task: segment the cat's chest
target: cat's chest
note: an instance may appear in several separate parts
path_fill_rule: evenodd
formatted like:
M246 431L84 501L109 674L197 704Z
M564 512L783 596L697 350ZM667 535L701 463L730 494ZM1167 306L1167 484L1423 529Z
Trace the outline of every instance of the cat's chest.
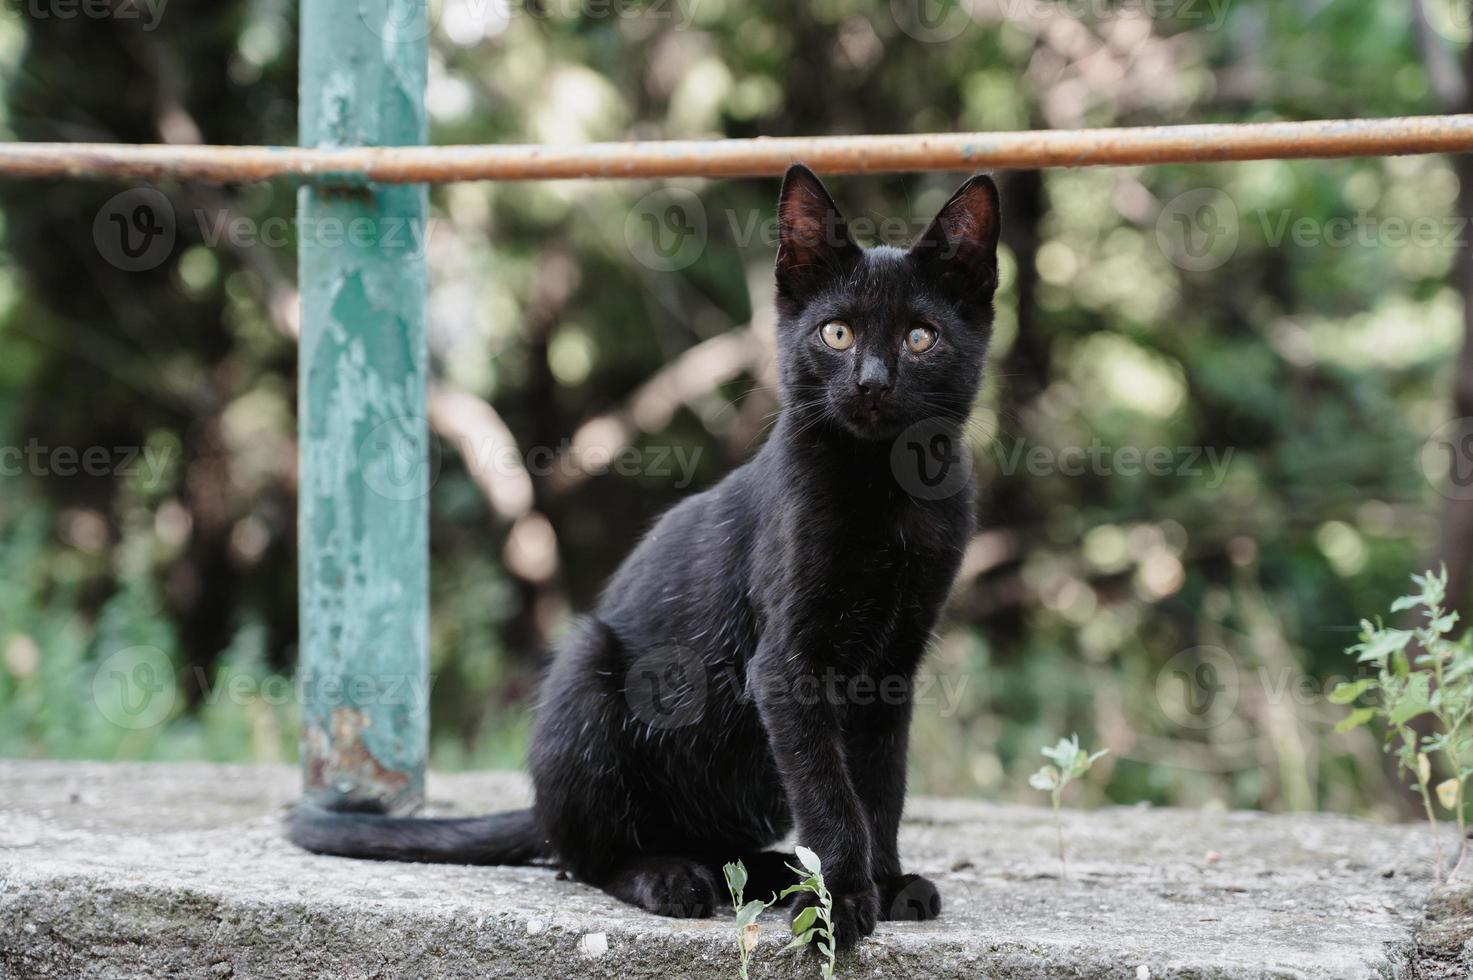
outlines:
M836 647L857 650L883 647L899 632L914 628L929 629L930 624L921 622L948 591L966 533L962 518L905 508L870 515L824 509L807 516L801 526L790 526L779 531L777 545L784 559L769 566L765 591L793 614L793 618L828 637Z
M917 571L934 564L937 559L965 544L969 531L968 507L962 502L918 502L906 498L869 501L866 506L827 506L817 502L782 531L811 562L813 570L847 579L861 573L863 578L874 582L903 584Z
M836 626L865 631L889 623L906 610L925 604L934 591L948 587L942 580L943 564L941 552L933 546L903 539L897 534L855 535L833 540L828 553L789 568L796 581L792 583L810 597L810 604L832 607Z

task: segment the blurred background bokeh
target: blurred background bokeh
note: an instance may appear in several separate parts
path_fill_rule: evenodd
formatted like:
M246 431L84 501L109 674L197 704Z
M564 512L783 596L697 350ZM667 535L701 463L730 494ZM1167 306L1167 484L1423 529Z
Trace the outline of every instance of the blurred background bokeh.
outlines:
M1332 732L1344 711L1324 699L1363 618L1382 613L1413 571L1446 560L1462 607L1473 562L1473 493L1456 418L1473 415L1473 353L1464 353L1473 172L1444 156L1004 173L1004 272L991 377L977 408L971 448L983 487L980 527L927 667L935 692L917 714L911 782L917 792L1027 799L1040 747L1076 730L1088 746L1109 748L1077 801L1336 810L1392 817L1411 813L1373 732ZM141 269L105 244L108 202L134 184L0 183L0 756L290 761L295 754L295 195L289 185L160 186L172 212L173 244ZM749 457L775 411L769 334L774 179L464 184L435 188L426 240L439 471L432 492L432 764L440 768L521 766L535 681L547 650L659 512ZM1462 110L1468 98L1468 15L1460 0L974 0L814 0L437 0L428 99L434 143L483 143L1000 130L1419 114ZM296 142L296 6L283 0L119 4L138 16L87 16L71 3L25 0L0 13L5 139L244 144ZM961 174L832 179L836 198L883 237L918 230ZM178 692L165 719L120 726L99 705L98 664L136 646L164 651Z

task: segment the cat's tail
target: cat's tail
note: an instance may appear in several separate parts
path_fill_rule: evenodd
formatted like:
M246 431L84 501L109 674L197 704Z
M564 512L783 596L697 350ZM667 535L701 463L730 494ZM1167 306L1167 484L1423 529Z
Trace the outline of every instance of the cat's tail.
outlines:
M531 808L469 818L400 818L371 813L334 811L303 803L289 817L288 838L299 847L315 853L365 859L482 865L524 865L555 856Z

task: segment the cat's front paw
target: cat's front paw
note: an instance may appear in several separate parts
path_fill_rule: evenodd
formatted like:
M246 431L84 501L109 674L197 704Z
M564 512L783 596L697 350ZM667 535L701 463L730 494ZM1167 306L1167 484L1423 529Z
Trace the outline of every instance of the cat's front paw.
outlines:
M872 887L855 892L833 895L832 917L836 949L845 949L854 946L859 940L872 934L880 915L880 895L878 889ZM796 897L791 915L795 918L806 908L816 903L816 898L809 892Z
M935 885L929 880L917 874L901 874L882 879L877 882L880 898L880 914L883 919L893 921L924 921L938 918L941 911L941 898Z

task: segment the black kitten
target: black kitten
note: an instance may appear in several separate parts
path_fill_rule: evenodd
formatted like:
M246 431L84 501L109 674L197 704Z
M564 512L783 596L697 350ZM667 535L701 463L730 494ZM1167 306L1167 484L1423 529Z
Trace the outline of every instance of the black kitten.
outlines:
M543 683L529 762L537 799L533 809L470 819L422 820L299 809L291 824L291 840L314 852L383 859L498 864L550 859L617 898L668 916L710 916L719 903L721 864L740 858L749 869L748 897L764 897L793 881L789 855L764 850L792 831L821 858L841 946L871 933L878 918L931 918L941 903L932 883L903 871L897 849L913 679L974 527L974 486L969 472L941 473L977 393L991 327L999 226L997 189L986 175L967 180L911 249L859 247L820 180L804 166L793 166L781 188L776 276L783 411L768 441L752 461L665 514L617 571L594 611L562 646Z

